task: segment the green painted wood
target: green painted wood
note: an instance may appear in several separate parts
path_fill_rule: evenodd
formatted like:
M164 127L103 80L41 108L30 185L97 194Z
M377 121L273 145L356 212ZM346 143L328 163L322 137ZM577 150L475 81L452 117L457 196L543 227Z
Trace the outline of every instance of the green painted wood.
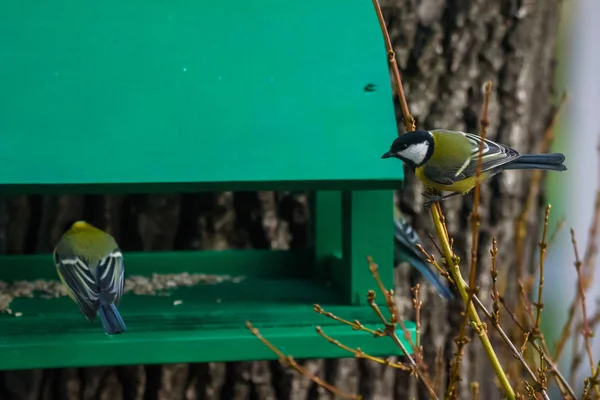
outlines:
M127 276L178 272L245 275L247 281L176 289L170 297L125 294L120 309L130 331L117 337L105 337L98 323L88 324L70 299L17 298L10 307L23 316L0 315L0 369L271 359L276 357L245 330L244 321L249 318L276 345L298 358L348 356L313 333L317 323L346 344L376 355L399 354L391 342L355 332L312 312L312 303L319 303L344 318L368 325L379 322L370 309L363 306L367 289L376 288L364 261L368 253L380 264L386 286L392 283L391 191L404 179L401 166L379 160L397 131L384 46L371 2L360 0L285 2L274 1L221 3L179 0L121 3L114 0L86 5L70 0L54 5L29 0L0 4L0 184L1 194L132 193L189 192L208 190L318 190L315 199L315 248L298 251L224 251L125 253ZM0 256L0 280L57 279L50 255Z
M0 193L7 195L38 194L51 194L55 195L72 194L98 194L173 193L193 193L203 191L219 191L224 189L235 191L264 190L291 190L295 191L318 190L351 190L398 189L399 185L398 179L403 179L403 172L399 169L397 176L393 179L353 180L324 180L270 181L256 181L220 183L216 182L176 183L121 184L75 184L45 185L6 185L0 184Z
M125 294L119 307L129 330L125 334L110 337L103 334L99 322L89 323L78 313L76 305L68 298L46 299L36 298L15 300L11 306L13 312L23 312L21 317L0 314L0 370L13 369L164 363L276 359L275 355L246 330L244 321L249 320L270 340L283 351L296 357L341 357L349 355L337 347L329 344L315 333L314 327L320 324L326 332L350 347L359 347L369 354L384 356L400 354L398 350L388 338L377 338L351 329L313 312L311 302L318 302L328 310L343 318L360 321L367 326L377 327L377 319L369 307L341 306L339 296L308 281L250 279L241 283L226 283L174 290L169 297ZM406 323L415 340L415 324ZM175 305L174 300L181 300L181 305Z
M313 263L313 252L309 250L249 250L199 251L124 252L125 276L139 275L146 276L154 273L163 274L184 272L241 276L278 278L278 277L297 278L305 278L313 276L313 271L310 267ZM0 280L9 282L21 280L49 279L58 280L51 254L38 254L36 255L18 255L0 256Z
M177 183L204 182L221 187L252 182L272 183L333 181L359 183L366 180L399 181L402 177L400 164L381 162L380 158L397 132L384 45L372 3L364 0L312 0L282 2L278 0L213 2L149 0L88 2L69 0L56 3L27 0L0 3L0 185L65 185Z
M313 214L312 221L315 263L317 274L317 279L323 282L330 281L334 264L340 261L342 257L342 222L341 191L316 191L312 197L312 205Z
M343 289L346 301L354 305L367 305L367 292L371 289L375 290L378 296L383 297L368 267L367 256L371 256L379 266L379 274L386 288L393 288L393 223L393 210L391 206L393 199L393 191L355 191L342 193L342 241L343 257L342 262L336 265L333 275L339 287Z

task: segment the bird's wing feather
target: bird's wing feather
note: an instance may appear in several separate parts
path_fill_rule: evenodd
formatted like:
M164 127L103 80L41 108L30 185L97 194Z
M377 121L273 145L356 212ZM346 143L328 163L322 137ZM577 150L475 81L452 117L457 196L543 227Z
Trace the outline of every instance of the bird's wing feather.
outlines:
M505 164L513 161L520 156L517 151L507 146L499 144L487 139L483 139L482 164L481 171L486 172ZM472 145L472 154L469 162L461 173L462 177L468 177L476 175L479 153L479 149L482 138L476 135L465 133L465 137L469 140Z
M436 289L441 296L447 299L453 298L453 294L442 282L440 274L434 271L429 265L423 253L418 249L417 244L422 244L418 235L411 225L399 218L394 219L395 225L394 229L395 241L395 247L407 257L410 264L418 270Z
M75 300L86 317L90 320L94 320L96 315L99 304L99 288L96 282L94 275L85 261L85 260L71 254L62 254L55 250L54 253L54 260L58 273L65 284L71 295Z
M416 232L409 223L404 220L399 218L395 218L394 221L395 224L394 235L399 244L403 246L403 250L411 253L413 257L419 259L424 260L424 255L417 249L417 244L421 244L420 238L418 236Z
M122 252L116 247L109 255L100 260L96 269L96 279L103 301L117 305L119 304L123 292L124 284L124 272Z
M428 164L423 167L424 168L424 172L428 179L440 184L445 185L451 185L460 179L456 178L456 173L457 169L449 169L439 166Z
M499 144L487 139L482 140L480 136L462 132L439 131L441 134L436 137L436 146L440 146L445 147L445 151L453 152L459 156L455 157L433 158L424 166L424 172L428 178L438 183L445 185L450 185L454 183L476 175L480 143L483 143L482 160L482 172L487 172L502 165L513 161L519 157L519 153L515 150L509 147Z

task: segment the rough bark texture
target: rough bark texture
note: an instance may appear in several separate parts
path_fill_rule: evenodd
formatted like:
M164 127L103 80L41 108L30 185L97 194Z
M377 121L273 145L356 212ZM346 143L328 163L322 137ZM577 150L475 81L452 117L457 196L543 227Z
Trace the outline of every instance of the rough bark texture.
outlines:
M477 131L481 105L481 85L488 78L494 81L488 137L511 145L524 152L534 149L550 116L554 45L561 0L532 1L518 0L383 0L384 11L404 77L406 94L419 128L445 127L458 130ZM0 251L7 253L48 252L59 236L64 222L73 218L85 218L112 231L125 250L301 247L306 245L308 220L307 203L305 195L273 192L247 193L176 195L21 197L0 200ZM0 399L225 399L329 399L329 395L306 380L282 369L276 362L246 362L242 363L144 366L25 371L0 373ZM365 399L397 399L427 397L406 374L353 359L336 360L305 360L304 365L345 390L362 392ZM514 219L522 209L530 174L506 173L494 179L482 189L481 272L489 267L487 251L492 236L498 237L500 249L511 249ZM423 343L427 359L433 367L437 347L449 359L453 350L453 340L461 320L459 304L444 304L428 287L423 294ZM451 235L455 238L455 248L464 261L469 259L470 240L468 218L472 203L472 195L447 201L444 206ZM489 365L476 338L464 358L463 395L472 380L480 381L482 398L499 398ZM400 207L425 237L432 228L428 212L422 208L421 186L407 170L407 185L399 199ZM408 319L413 317L409 299L408 270L402 268L397 271L398 297L402 299L401 310ZM499 267L509 270L513 266L512 251L503 251ZM528 236L534 243L537 233L533 227ZM486 287L487 274L481 274L482 289Z

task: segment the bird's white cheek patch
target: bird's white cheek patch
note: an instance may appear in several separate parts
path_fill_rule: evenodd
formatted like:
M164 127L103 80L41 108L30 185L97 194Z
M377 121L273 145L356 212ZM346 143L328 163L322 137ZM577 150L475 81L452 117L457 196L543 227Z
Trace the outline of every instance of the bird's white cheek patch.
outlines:
M420 143L414 144L402 151L398 152L398 155L403 158L411 161L417 165L421 164L424 160L427 154L428 150L428 143Z

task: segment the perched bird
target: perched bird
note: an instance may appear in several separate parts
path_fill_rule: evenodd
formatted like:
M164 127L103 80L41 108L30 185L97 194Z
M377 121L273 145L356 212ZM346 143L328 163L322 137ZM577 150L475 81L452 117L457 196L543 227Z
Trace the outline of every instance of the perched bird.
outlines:
M445 286L441 279L441 275L430 266L421 250L417 246L419 243L422 247L422 243L418 235L409 223L400 217L394 217L394 264L397 265L401 262L407 262L418 270L436 289L441 297L452 300L454 296L449 288Z
M119 303L123 292L124 284L124 268L122 254L114 238L101 230L83 221L76 221L62 236L55 247L53 255L58 274L63 284L67 287L70 297L78 304L81 311L89 321L93 321L98 314L105 332L110 335L124 333L126 327L116 307Z
M399 158L410 166L414 171L416 176L426 187L454 193L444 196L435 196L425 195L429 198L426 205L459 194L465 194L475 187L477 179L476 175L481 137L477 135L457 131L443 130L418 130L401 135L394 140L389 151L383 154L382 158ZM515 170L534 169L564 171L568 168L563 164L565 157L562 153L540 154L519 154L516 150L484 138L480 182L485 179L505 170Z

